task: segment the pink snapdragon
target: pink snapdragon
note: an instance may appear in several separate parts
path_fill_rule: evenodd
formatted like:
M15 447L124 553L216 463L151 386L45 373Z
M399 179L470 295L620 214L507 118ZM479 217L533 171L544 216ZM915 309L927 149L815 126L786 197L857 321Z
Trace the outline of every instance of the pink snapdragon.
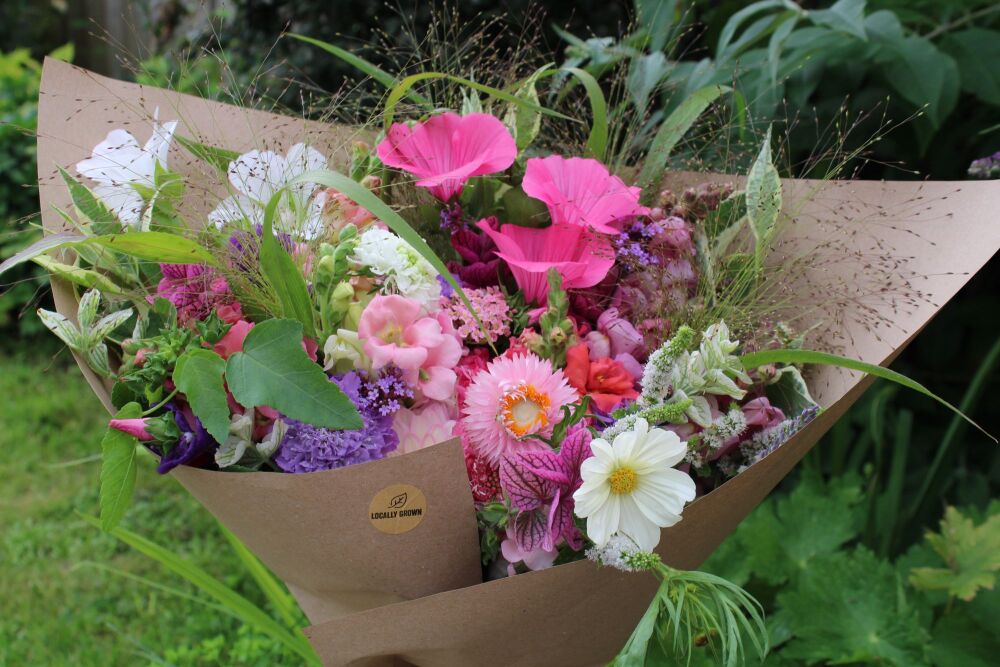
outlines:
M580 226L605 234L618 234L621 220L648 213L648 209L639 204L640 188L627 186L619 177L610 174L606 167L597 160L577 157L569 158L554 155L543 158L528 159L522 186L525 194L546 203L554 225L565 224Z
M485 221L480 221L478 227L497 244L497 255L507 263L519 288L523 291L527 302L542 305L546 304L549 287L547 277L550 268L556 268L562 277L564 289L592 287L600 282L614 265L615 255L610 243L606 238L578 225L558 224L542 229L537 229L508 224L502 225L498 231L493 230Z
M427 399L446 400L452 397L457 379L454 369L462 357L462 346L448 317L440 312L434 316L421 316L422 305L418 302L398 295L379 295L374 298L364 310L359 321L358 332L365 353L372 361L373 368L377 369L392 364L403 370L405 380L420 390Z
M377 148L378 157L387 165L409 172L417 177L416 185L427 188L434 197L443 202L448 202L460 195L464 185L470 178L501 172L510 167L517 155L515 140L501 121L489 114L473 113L462 116L452 113L443 113L410 127L403 123L393 124Z

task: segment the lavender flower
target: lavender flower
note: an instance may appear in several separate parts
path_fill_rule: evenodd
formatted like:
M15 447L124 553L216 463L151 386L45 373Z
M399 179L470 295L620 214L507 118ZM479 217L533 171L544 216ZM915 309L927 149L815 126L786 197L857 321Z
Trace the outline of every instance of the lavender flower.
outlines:
M402 370L392 365L383 368L379 372L360 377L360 385L358 393L358 409L383 417L389 417L403 407L406 400L414 399L413 388L404 381Z
M968 168L968 175L973 178L990 179L1000 178L1000 150L989 156L974 160Z
M364 425L362 429L337 431L314 426L292 419L284 418L288 428L274 461L284 472L303 473L333 469L383 458L398 447L399 440L392 428L392 417L380 415L380 408L361 396L364 380L356 372L350 372L341 377L332 379L359 409Z
M762 430L740 445L740 450L746 461L737 472L742 472L777 449L816 417L820 410L819 406L814 405L805 409L796 417L785 420L773 427Z

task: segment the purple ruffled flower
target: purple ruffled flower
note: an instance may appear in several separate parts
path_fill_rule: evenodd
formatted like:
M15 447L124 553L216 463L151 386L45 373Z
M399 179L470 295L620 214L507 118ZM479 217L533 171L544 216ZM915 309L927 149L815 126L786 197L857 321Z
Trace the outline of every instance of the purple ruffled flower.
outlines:
M333 378L343 392L358 406L364 424L363 428L356 430L332 430L307 424L293 419L283 418L288 427L275 458L275 462L284 472L303 473L333 469L380 459L396 449L399 443L398 436L392 428L392 416L382 416L377 408L369 404L361 395L364 383L361 377L355 372L350 372L339 378Z
M162 456L157 469L158 473L165 474L177 466L192 463L203 457L209 457L217 444L204 428L198 418L191 414L192 423L182 410L172 403L167 403L166 408L174 415L174 420L181 434L176 444ZM158 446L151 449L158 450Z

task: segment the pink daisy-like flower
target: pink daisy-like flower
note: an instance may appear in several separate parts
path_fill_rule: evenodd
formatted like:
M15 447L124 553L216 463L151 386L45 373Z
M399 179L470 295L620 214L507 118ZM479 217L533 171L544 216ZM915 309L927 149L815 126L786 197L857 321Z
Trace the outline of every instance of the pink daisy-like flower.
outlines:
M508 358L497 358L490 363L485 371L480 372L466 391L461 430L463 439L476 455L498 465L504 456L520 452L546 450L548 446L533 435L548 437L563 415L561 408L578 400L578 394L569 384L561 370L553 369L551 363L532 354L518 354Z

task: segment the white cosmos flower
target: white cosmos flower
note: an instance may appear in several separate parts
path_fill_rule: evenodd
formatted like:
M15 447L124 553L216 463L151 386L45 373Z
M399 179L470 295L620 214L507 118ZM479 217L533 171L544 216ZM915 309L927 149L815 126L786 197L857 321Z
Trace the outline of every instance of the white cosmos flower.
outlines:
M361 235L353 256L353 260L368 268L375 274L384 278L385 284L396 293L419 302L429 310L441 297L441 285L437 278L438 274L431 264L403 239L388 231L377 227L371 227Z
M140 185L151 189L155 187L154 182L156 162L166 169L168 152L177 123L172 121L159 125L157 108L154 114L152 135L144 146L140 146L135 137L125 129L115 129L108 133L104 141L94 147L91 157L77 163L76 170L79 175L95 182L94 192L115 214L124 225L136 227L140 225L144 199L132 185Z
M657 428L650 429L646 419L638 419L632 429L616 436L612 444L603 439L593 439L591 446L594 455L584 461L581 467L582 486L574 493L575 513L586 520L586 534L599 547L604 547L615 533L631 538L641 551L652 551L659 542L661 529L679 523L684 505L695 498L695 484L690 476L672 468L686 455L686 446L675 433Z
M253 150L240 156L229 164L228 179L236 193L221 202L209 215L209 220L219 228L246 220L252 225L262 224L266 207L272 196L297 177L307 172L327 168L327 157L302 142L291 147L286 156L270 151ZM274 228L308 240L319 236L323 228L322 216L323 198L311 198L316 185L308 183L299 183L286 189L278 205Z

